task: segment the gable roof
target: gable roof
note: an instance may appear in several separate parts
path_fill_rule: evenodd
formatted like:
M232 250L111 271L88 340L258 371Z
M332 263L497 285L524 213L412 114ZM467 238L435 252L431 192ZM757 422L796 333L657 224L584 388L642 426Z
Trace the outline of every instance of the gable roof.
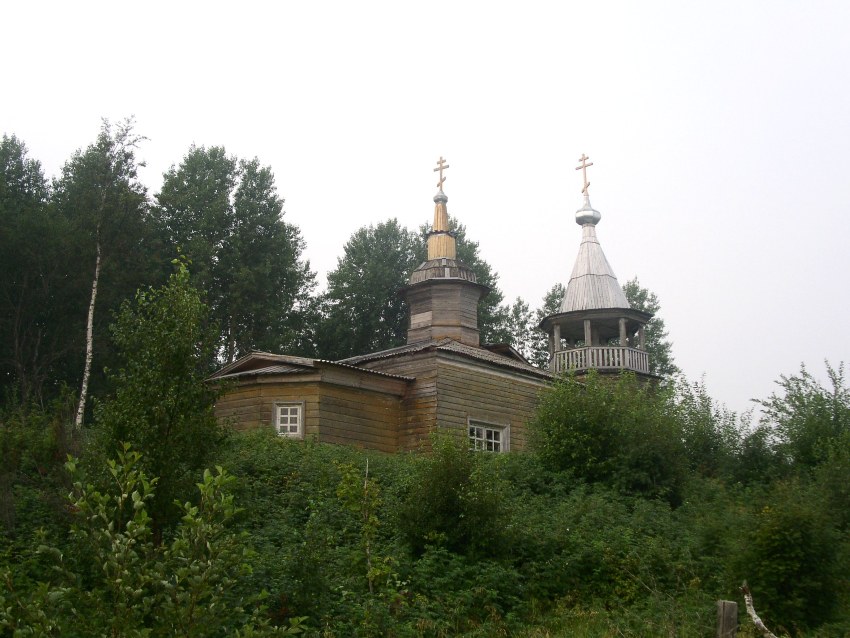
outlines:
M339 367L375 375L407 381L412 381L414 377L398 375L363 368L343 362L308 358L255 351L225 366L210 376L208 380L218 380L251 376L307 373L325 367Z
M391 358L407 354L432 350L440 352L448 352L459 355L503 368L531 374L542 378L551 379L552 375L549 371L540 369L522 360L500 354L482 347L471 346L449 338L445 338L437 341L422 341L368 354L348 358L338 361L339 364L358 366L372 361Z

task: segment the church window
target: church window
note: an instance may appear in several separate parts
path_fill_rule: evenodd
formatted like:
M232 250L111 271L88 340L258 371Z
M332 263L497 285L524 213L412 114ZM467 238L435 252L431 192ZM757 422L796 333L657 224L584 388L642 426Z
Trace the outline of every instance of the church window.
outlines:
M274 407L274 424L276 431L279 436L294 438L303 438L303 404L299 403L276 403Z
M479 451L504 452L508 450L509 444L509 430L508 426L499 425L472 420L469 420L468 427L469 449Z

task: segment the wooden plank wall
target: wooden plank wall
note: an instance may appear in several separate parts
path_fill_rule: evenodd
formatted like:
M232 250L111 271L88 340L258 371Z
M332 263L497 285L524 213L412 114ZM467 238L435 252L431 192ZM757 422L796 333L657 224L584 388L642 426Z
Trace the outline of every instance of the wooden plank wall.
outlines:
M403 412L399 423L398 448L402 450L417 449L423 442L427 444L429 434L436 426L437 392L437 383L436 352L423 352L373 361L368 364L369 368L389 373L415 377L415 381L410 386L402 402Z
M465 432L469 418L499 425L510 425L510 451L520 451L527 446L527 423L532 417L536 409L540 392L550 386L544 381L516 374L442 356L438 363L437 407L436 418L439 427Z
M273 423L273 413L274 403L279 401L304 402L305 408L306 435L318 432L317 426L319 417L319 381L259 383L252 380L232 387L215 403L215 417L238 430L244 430L265 427L271 428Z
M398 450L398 432L403 410L401 397L360 388L346 387L321 381L315 376L303 382L285 381L251 380L231 388L215 405L215 416L238 430L272 427L274 403L279 402L303 402L305 409L305 437L315 437L320 441L394 452Z
M402 413L401 398L367 390L333 385L325 383L319 387L318 438L323 442L351 445L388 452L395 452L398 448L398 428Z
M477 329L477 304L480 294L477 287L460 284L434 285L432 296L433 318L433 324L458 325Z
M368 368L416 377L403 398L371 389L358 388L320 381L318 375L296 382L250 380L232 387L216 404L216 417L231 422L236 429L272 427L274 403L278 401L305 402L305 436L316 436L320 441L352 445L389 452L414 449L428 444L428 435L437 427L453 430L464 437L469 418L500 425L510 425L510 450L523 450L527 443L526 424L536 409L540 392L549 386L547 382L432 350L370 362Z

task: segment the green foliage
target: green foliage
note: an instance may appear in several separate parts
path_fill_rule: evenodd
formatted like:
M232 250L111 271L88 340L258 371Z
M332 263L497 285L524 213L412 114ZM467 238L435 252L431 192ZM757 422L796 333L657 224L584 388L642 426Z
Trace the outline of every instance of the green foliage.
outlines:
M562 284L555 284L544 296L541 307L531 311L528 303L518 296L512 305L502 311L504 326L508 334L507 341L515 348L531 363L540 368L548 368L549 360L549 346L548 335L537 327L544 317L559 312L561 302L566 291Z
M207 326L206 308L189 280L189 270L183 261L176 261L174 273L167 284L157 289L139 290L134 301L123 304L113 327L113 336L121 357L122 367L109 373L115 388L115 394L99 404L96 411L96 451L92 465L109 457L121 442L130 442L143 455L145 471L150 475L159 477L159 488L150 508L158 534L163 524L175 521L179 511L173 505L175 499L185 500L191 492L194 475L209 463L222 440L223 432L213 414L216 390L205 382L213 339Z
M25 542L35 529L55 524L60 510L56 502L63 484L62 469L62 458L78 445L67 429L73 409L74 398L68 391L45 408L9 403L0 410L0 529L6 533L5 539L18 538Z
M199 486L200 505L182 504L182 519L170 544L158 545L153 542L149 505L155 500L156 479L150 479L142 469L142 456L125 443L117 458L107 463L112 489L103 493L86 481L73 459L66 464L75 485L68 501L76 519L71 533L74 551L66 554L54 546L43 545L38 550L55 564L48 580L28 590L18 588L10 573L5 573L5 592L0 595L0 625L16 636L184 636L206 637L232 635L235 630L251 636L301 633L300 619L288 629L274 629L263 617L259 606L248 612L237 585L248 568L244 542L226 528L237 511L229 490L234 479L219 467L216 473L206 471Z
M353 464L349 464L339 467L343 475L337 488L337 496L346 508L358 517L365 564L365 573L370 594L374 594L376 578L385 580L388 574L385 569L379 568L380 561L377 557L373 557L374 544L380 522L377 513L381 503L380 488L376 482L368 477L368 458L361 485L360 474Z
M447 435L434 435L431 440L431 453L412 457L412 470L401 507L398 521L401 532L415 552L421 553L429 546L443 547L453 552L475 556L493 556L502 550L502 525L505 514L501 497L503 485L498 473L498 462L493 456L469 450L464 441Z
M67 280L73 270L63 247L70 230L66 220L54 214L47 205L49 190L39 162L28 157L25 144L13 136L4 135L0 144L0 238L0 315L0 390L5 398L16 395L23 404L42 401L44 385L60 376L58 369L69 345L68 312L74 299L73 288Z
M768 626L796 634L803 630L833 620L837 611L842 588L846 589L846 573L839 568L842 546L838 535L814 492L803 484L794 481L776 483L764 498L754 498L734 559L734 570L739 579L748 581L758 604L759 614Z
M219 326L216 353L220 361L227 363L254 350L279 351L309 355L313 349L313 327L317 319L317 311L311 295L315 286L315 276L302 256L305 246L298 227L283 221L283 199L279 197L271 167L262 166L258 159L238 160L220 147L205 148L192 146L180 164L167 172L153 212L169 244L186 254L192 261L199 287L203 291L213 319Z
M685 474L682 434L669 393L626 374L613 378L602 377L593 371L579 380L572 376L559 378L551 390L542 395L538 410L530 425L535 448L543 461L550 469L570 472L575 478L592 483L599 482L627 493L666 498L674 503L678 501Z
M540 338L536 329L535 316L528 304L521 297L517 297L513 303L505 309L505 326L510 336L507 342L530 362L540 366L539 352L535 347ZM548 350L546 350L546 359L542 364L548 363Z
M850 389L846 384L843 362L835 369L827 361L826 368L831 388L825 388L802 364L799 374L790 376L782 375L777 383L783 389L781 394L773 393L768 399L757 402L763 409L762 424L769 426L778 439L776 447L780 454L797 469L804 470L816 467L828 459L836 448L844 448L850 432Z
M739 423L737 415L724 406L717 403L709 396L704 383L688 383L681 379L675 383L675 397L676 417L681 427L684 449L691 472L704 477L720 477L729 478L735 474L741 446L742 423Z
M92 354L96 363L92 365L94 388L103 384L98 372L113 362L108 337L108 317L141 285L160 275L157 242L149 222L147 192L138 178L139 161L135 155L143 138L134 132L132 120L126 120L114 126L105 120L95 141L84 150L78 150L63 167L61 175L52 185L51 205L68 226L68 236L63 238L62 250L72 252L69 263L73 265L67 278L76 298L74 306L66 310L69 324L61 326L65 331L74 326L74 386L85 376L84 369L89 367L88 359L87 316L90 303L94 305ZM86 404L87 390L82 392L81 403Z
M830 513L834 520L836 527L844 533L850 532L850 433L844 433L833 441L827 456L819 465L814 472L814 483L820 491L819 497L826 511Z
M681 490L683 503L677 507L602 484L588 485L550 466L537 454L496 455L470 452L449 438L438 438L433 450L395 456L278 437L266 431L231 437L219 460L241 477L237 483L227 481L221 497L181 505L181 519L160 546L153 543L149 519L144 538L133 546L141 557L136 576L147 574L149 550L162 569L155 580L173 583L179 595L162 585L156 588L148 614L172 618L168 631L179 633L204 620L189 613L192 608L207 609L215 594L204 574L232 580L216 609L249 608L245 596L267 588L270 621L287 627L290 618L311 617L321 636L366 636L617 635L709 635L714 633L714 600L737 597L736 588L745 577L757 595L759 610L772 627L803 628L797 614L828 587L813 636L841 635L849 596L839 577L847 570L848 548L819 475L807 483L743 488L695 470ZM105 601L121 600L114 585L102 585L104 562L88 558L98 548L75 533L73 545L49 543L62 551L63 564L44 552L29 559L28 574L53 574L42 588L8 562L12 588L5 591L7 616L40 628L69 617L69 608L83 609L77 583L85 583ZM207 508L226 510L227 527L204 531L202 519ZM123 518L112 513L113 529L126 531L134 513L127 507ZM203 547L226 547L212 565L205 561ZM199 569L171 557L173 552L197 557ZM842 464L838 458L825 479L840 480ZM221 626L238 627L248 612L233 620L215 620ZM62 565L76 580L66 580L50 566ZM115 512L116 490L92 490L114 496L107 504ZM225 498L232 486L242 511ZM149 518L152 500L142 498Z
M632 309L650 313L654 315L645 328L645 347L649 354L650 364L650 372L668 379L681 371L675 364L672 352L672 345L669 341L664 321L660 316L660 302L654 293L640 286L639 279L635 278L622 285L623 291Z
M348 613L353 613L347 601L357 592L358 598L367 591L360 521L355 513L343 506L337 494L342 479L340 468L351 464L360 468L366 463L350 448L287 440L268 432L259 431L233 438L222 461L240 478L237 495L245 508L243 524L257 553L248 581L249 587L268 589L268 602L273 618L280 619L293 616L309 616L322 625L344 606ZM374 477L381 474L374 462L370 471Z
M419 238L416 234L400 226L395 218L374 226L364 227L355 232L344 247L344 256L338 259L337 268L328 274L328 289L324 297L325 315L319 336L319 353L323 358L338 359L380 350L403 344L406 339L408 321L406 304L399 292L406 284L411 272L421 262Z

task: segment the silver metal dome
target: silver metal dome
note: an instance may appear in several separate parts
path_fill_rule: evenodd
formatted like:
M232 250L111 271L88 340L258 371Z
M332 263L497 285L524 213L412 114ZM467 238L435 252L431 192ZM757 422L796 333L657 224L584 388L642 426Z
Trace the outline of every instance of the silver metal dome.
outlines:
M601 213L591 207L589 200L589 196L585 194L584 201L584 205L576 211L576 223L580 225L591 224L595 226L601 219Z

